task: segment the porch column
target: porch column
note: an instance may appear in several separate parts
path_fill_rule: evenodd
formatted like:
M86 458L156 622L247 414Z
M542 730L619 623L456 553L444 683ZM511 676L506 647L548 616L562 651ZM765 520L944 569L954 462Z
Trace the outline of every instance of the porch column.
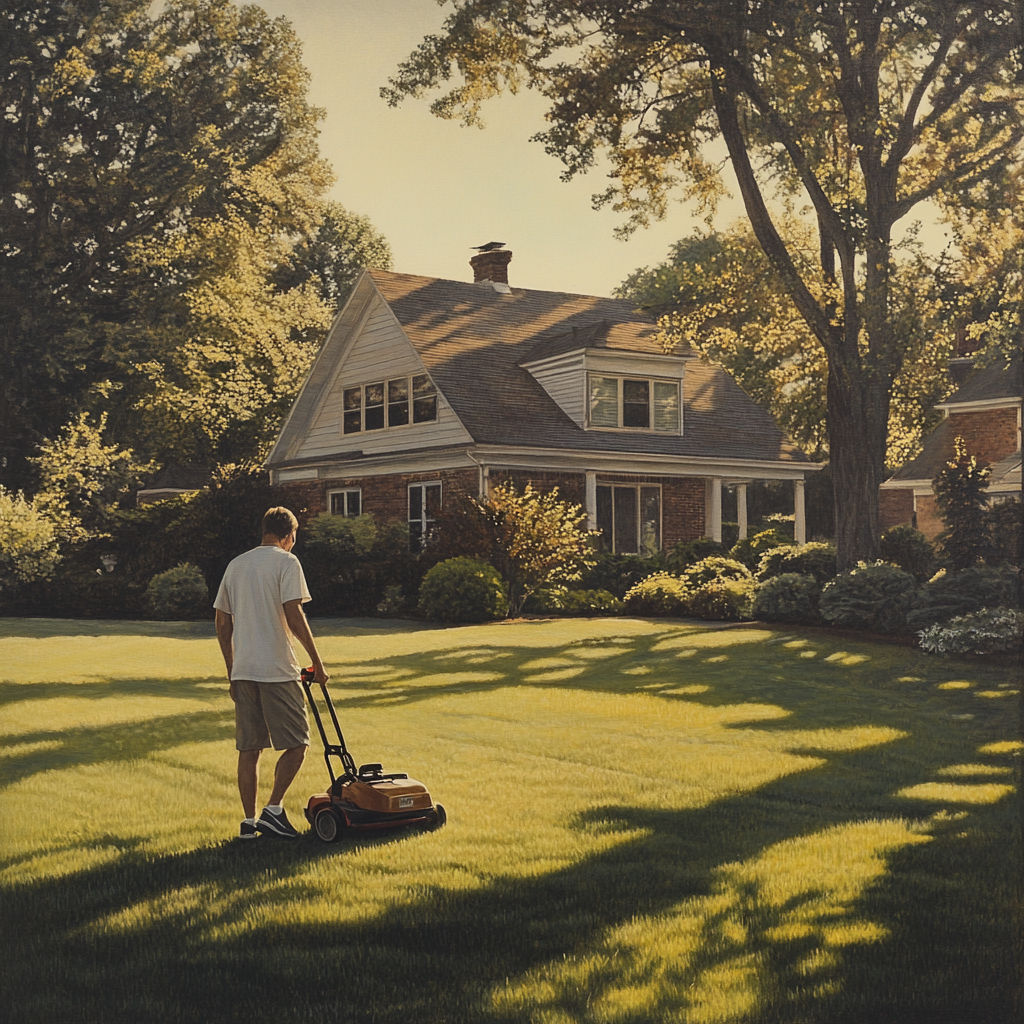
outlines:
M587 517L587 526L588 530L597 530L597 494L596 471L587 471L585 474L585 498Z
M721 544L722 536L722 477L712 477L707 482L706 521L705 535Z
M747 511L747 484L736 484L737 508L737 515L739 530L738 536L741 540L746 538L748 534Z
M794 539L797 544L806 544L805 503L805 483L803 479L796 479L794 483Z
M489 467L481 465L479 472L479 496L483 501L487 501L489 497Z

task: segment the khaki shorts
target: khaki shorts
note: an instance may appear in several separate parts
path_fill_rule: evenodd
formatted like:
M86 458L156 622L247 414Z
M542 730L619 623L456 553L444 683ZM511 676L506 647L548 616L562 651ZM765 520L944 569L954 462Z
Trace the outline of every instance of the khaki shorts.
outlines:
M285 750L309 745L309 728L303 692L298 681L276 682L256 682L244 680L235 680L236 749L240 751L263 749L272 746L276 750Z

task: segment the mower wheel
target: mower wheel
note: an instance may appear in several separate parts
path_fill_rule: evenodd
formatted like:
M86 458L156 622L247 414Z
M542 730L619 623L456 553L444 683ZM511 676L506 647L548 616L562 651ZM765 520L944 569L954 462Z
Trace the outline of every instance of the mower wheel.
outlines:
M341 836L344 825L338 813L332 807L324 807L316 814L314 822L314 829L318 837L325 842L336 842Z
M439 829L445 825L447 820L447 817L445 809L442 804L439 803L435 805L434 820L430 827L431 831Z

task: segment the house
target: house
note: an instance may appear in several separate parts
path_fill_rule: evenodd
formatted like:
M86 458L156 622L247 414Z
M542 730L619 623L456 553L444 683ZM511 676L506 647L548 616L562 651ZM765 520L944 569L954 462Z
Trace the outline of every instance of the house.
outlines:
M991 474L987 484L987 493L991 501L1021 497L1021 444L1022 358L1019 354L1010 360L1003 358L974 370L971 357L952 360L950 370L958 387L952 395L936 406L945 415L939 425L924 438L922 452L881 485L879 495L879 522L882 530L904 523L910 523L932 540L944 529L931 483L953 456L956 437L962 438L970 455L990 464Z
M415 547L428 536L436 512L452 488L483 496L498 479L548 490L557 485L561 496L586 508L590 527L602 530L605 549L623 553L651 551L704 535L721 540L722 486L736 486L741 536L746 534L746 486L755 479L793 481L796 538L804 539L804 475L819 468L791 443L725 371L700 361L692 350L664 352L655 324L621 300L509 287L507 271L512 252L501 250L473 256L474 283L365 270L338 316L266 463L273 483L282 486L294 508L307 516L327 511L347 516L372 511L378 518L407 520Z
M136 492L136 505L143 505L180 495L194 493L209 486L214 478L210 467L190 463L182 465L171 463L163 468L145 484L144 488Z

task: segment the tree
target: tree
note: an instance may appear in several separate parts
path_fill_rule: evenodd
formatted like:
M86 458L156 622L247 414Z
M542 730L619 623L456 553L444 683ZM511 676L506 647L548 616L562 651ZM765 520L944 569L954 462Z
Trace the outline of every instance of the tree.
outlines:
M281 258L282 238L304 237L317 228L320 197L330 182L330 171L318 155L315 136L322 112L306 103L306 74L296 38L284 20L272 21L256 6L237 8L226 0L53 0L35 3L0 1L0 94L6 115L0 121L0 355L5 368L0 403L0 430L9 479L31 482L28 459L36 445L102 402L110 409L110 429L120 438L139 422L135 404L153 391L152 373L136 371L136 364L174 365L170 355L196 339L195 305L238 270L239 251L250 249L264 279ZM288 328L289 337L330 314L305 311ZM281 301L302 304L300 294Z
M537 136L565 165L567 178L595 167L600 152L609 156L611 185L595 199L629 215L627 231L664 215L673 190L710 208L723 190L710 143L724 141L753 234L827 360L828 441L833 475L839 566L877 556L877 487L883 478L892 387L907 357L895 314L893 228L927 199L961 207L999 205L1024 135L1019 7L1010 0L698 0L653 4L640 0L457 0L442 34L427 37L381 93L392 103L424 94L459 73L462 81L432 104L434 114L478 124L481 102L505 89L536 88L550 100L549 129ZM797 258L769 206L771 198L807 201L816 234L813 268Z
M939 510L946 528L938 538L951 568L957 570L968 568L987 555L990 544L985 515L987 500L985 493L986 483L990 473L988 465L969 454L962 438L956 437L954 443L954 456L939 473L933 483Z

